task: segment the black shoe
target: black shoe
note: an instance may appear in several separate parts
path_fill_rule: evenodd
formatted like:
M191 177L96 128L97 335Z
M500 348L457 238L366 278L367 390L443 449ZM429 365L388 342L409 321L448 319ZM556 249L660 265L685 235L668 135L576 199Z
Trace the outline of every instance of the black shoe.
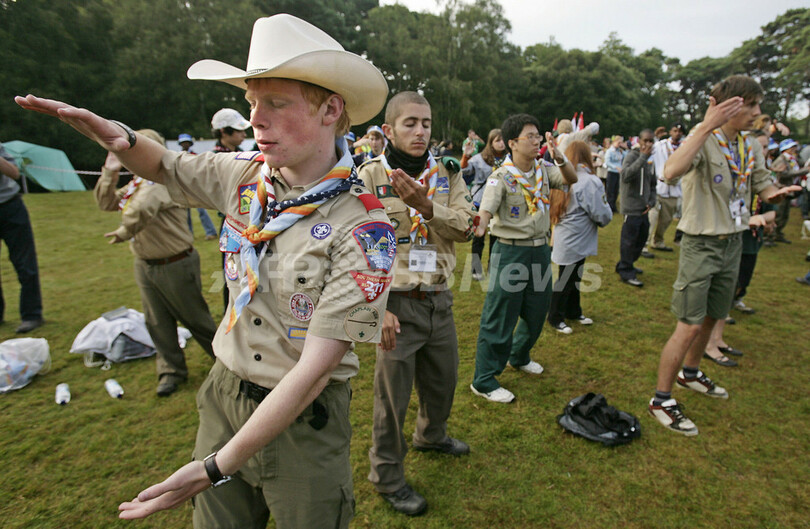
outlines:
M466 455L470 453L470 447L463 441L448 436L445 441L442 443L431 445L420 445L414 444L413 447L416 451L426 452L433 451L448 455L457 456Z
M743 356L744 353L741 351L729 346L730 347L718 347L718 350L722 353L726 355Z
M810 262L810 253L805 256L805 261L806 261Z
M658 246L654 245L650 247L654 250L665 252L674 252L673 248L664 245Z
M646 250L643 250L641 253L641 257L651 259L655 258L655 255L650 252Z
M643 282L635 278L630 278L628 279L622 279L623 282L636 287L643 287Z
M178 382L174 377L170 376L164 376L159 383L156 391L157 395L161 397L165 397L170 395L175 392L178 388Z
M784 237L785 236L779 236L781 237L777 237L774 239L777 243L778 242L786 244L792 244L792 242Z
M638 275L640 275L644 273L644 271L642 269L634 267L634 272Z
M425 498L411 488L411 486L406 484L398 490L392 493L380 493L380 496L388 502L394 510L409 516L418 516L424 513L427 509L427 503Z
M732 317L731 316L727 316L725 319L725 323L728 325L734 325L736 324L736 320Z
M44 321L41 317L40 319L28 320L23 320L20 325L16 329L16 333L20 334L29 332L43 325Z

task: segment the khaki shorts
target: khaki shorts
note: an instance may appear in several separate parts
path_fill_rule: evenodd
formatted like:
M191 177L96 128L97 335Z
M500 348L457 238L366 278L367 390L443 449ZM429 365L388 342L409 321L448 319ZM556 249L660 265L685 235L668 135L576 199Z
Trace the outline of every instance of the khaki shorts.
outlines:
M347 528L354 512L349 446L351 434L349 418L350 387L348 383L334 383L327 386L316 400L326 408L328 416L327 424L317 431L310 423L315 416L311 405L288 428L251 458L233 477L231 481L216 488L209 488L193 498L193 522L196 529L218 528L265 529L271 513L278 529L311 528ZM201 460L224 445L248 419L258 406L257 402L238 392L240 379L218 360L196 394L200 421L194 453L194 460Z
M680 321L692 325L701 325L706 316L716 319L722 319L726 317L731 307L736 286L742 249L741 234L737 233L722 239L715 236L695 236L684 234L681 242L678 275L673 287L671 309Z

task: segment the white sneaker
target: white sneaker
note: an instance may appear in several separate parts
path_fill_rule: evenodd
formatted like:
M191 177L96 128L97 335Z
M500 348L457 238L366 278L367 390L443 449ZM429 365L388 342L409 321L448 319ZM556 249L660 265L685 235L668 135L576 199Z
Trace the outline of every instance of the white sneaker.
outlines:
M570 334L573 332L572 328L568 326L565 322L560 322L560 323L556 325L552 325L552 329L553 328L559 332L568 335L566 334Z
M516 367L509 364L512 367L526 373L534 375L538 375L542 374L544 370L543 366L538 363L534 361L530 360L530 362L524 365Z
M594 321L590 318L586 317L582 314L576 321L583 325L592 325Z
M483 280L484 277L482 273L478 272L473 272L472 277L472 279L476 281L480 281Z
M696 379L686 379L681 369L677 375L676 384L681 387L694 390L695 391L714 398L728 399L729 395L725 389L717 385L699 369Z
M500 387L491 392L480 392L472 385L469 386L474 394L482 397L492 402L503 403L512 403L515 399L515 395L507 389Z
M672 398L662 402L659 406L654 405L654 399L651 399L648 408L649 413L654 417L664 426L672 430L687 436L694 436L698 435L698 430L695 424L691 420L684 416L676 400Z

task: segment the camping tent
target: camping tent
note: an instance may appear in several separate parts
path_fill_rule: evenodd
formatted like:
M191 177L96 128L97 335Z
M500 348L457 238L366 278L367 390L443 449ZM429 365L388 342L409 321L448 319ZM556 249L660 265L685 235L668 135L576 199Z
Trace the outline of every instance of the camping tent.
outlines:
M16 160L21 172L27 179L32 180L49 191L85 191L84 185L64 152L60 150L41 146L21 141L11 141L2 143L8 153Z

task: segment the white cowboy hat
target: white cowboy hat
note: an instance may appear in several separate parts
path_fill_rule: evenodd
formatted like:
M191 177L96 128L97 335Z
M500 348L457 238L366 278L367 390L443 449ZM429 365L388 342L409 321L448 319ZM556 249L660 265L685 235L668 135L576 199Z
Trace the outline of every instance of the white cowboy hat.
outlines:
M340 95L344 100L346 110L353 125L363 123L377 115L385 103L388 93L387 83L380 71L369 62L357 55L346 51L338 42L321 30L309 23L288 14L280 14L259 19L254 23L246 71L222 62L213 60L201 60L191 66L187 73L188 79L217 80L246 89L246 80L257 78L283 78L302 81L323 87Z

